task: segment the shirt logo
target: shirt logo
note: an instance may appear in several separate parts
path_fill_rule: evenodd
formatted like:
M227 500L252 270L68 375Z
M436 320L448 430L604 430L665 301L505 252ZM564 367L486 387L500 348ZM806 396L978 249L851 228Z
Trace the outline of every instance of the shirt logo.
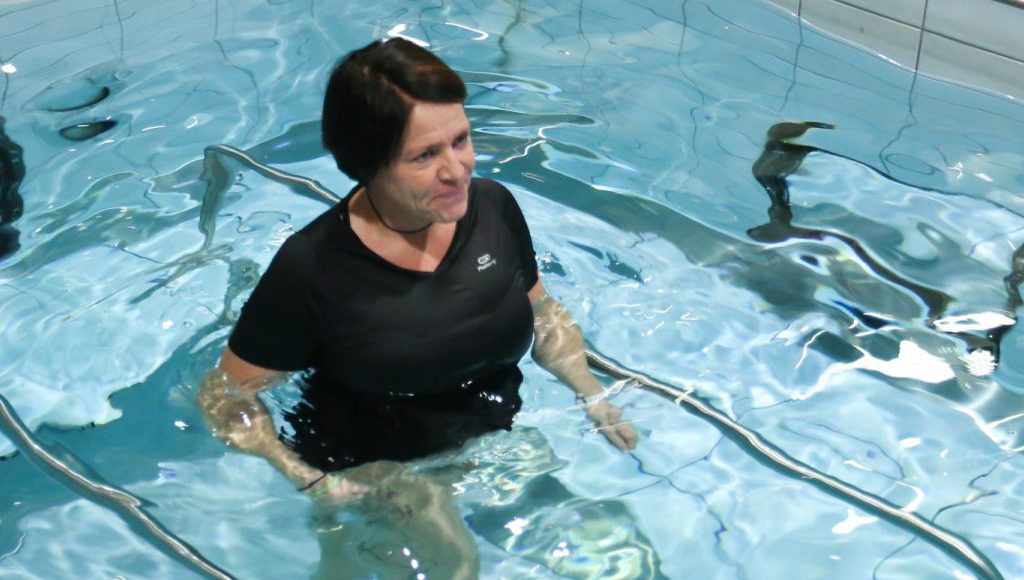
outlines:
M497 260L492 258L489 254L484 254L477 258L478 268L478 272L485 270L497 264Z

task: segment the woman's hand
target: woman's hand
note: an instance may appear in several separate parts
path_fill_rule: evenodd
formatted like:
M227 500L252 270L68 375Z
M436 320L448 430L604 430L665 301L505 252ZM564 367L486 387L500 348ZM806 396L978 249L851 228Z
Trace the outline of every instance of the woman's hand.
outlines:
M601 398L586 405L586 412L598 431L614 446L624 452L634 449L637 442L637 435L630 422L621 420L621 409L607 402L604 388L588 367L582 334L569 313L562 305L547 296L542 284L539 280L529 292L529 297L534 314L535 339L532 356L539 365L550 372L573 390L579 399Z
M593 423L596 430L602 434L611 444L623 452L628 452L636 447L638 437L630 421L621 420L622 410L618 407L611 404L605 399L586 407L586 414Z

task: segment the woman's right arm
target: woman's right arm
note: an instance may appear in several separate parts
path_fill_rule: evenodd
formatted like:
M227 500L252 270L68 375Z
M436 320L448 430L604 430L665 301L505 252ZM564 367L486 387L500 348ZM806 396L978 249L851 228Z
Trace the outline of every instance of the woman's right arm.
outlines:
M350 499L360 487L334 474L329 475L308 464L279 439L271 415L257 396L259 392L283 381L288 374L254 364L239 356L231 346L226 346L217 368L205 376L198 394L197 403L209 427L217 438L238 450L265 458L301 490L334 502ZM308 294L316 277L314 252L305 236L295 235L287 239L276 254L240 313L229 342L264 363L287 369L298 369L307 366L312 350L317 321L310 307Z
M286 374L254 365L238 357L228 346L222 355L219 365L204 378L197 399L197 403L208 425L216 437L228 445L250 454L264 457L301 490L314 483L310 490L314 496L329 490L324 486L339 487L336 481L327 481L323 472L305 463L296 453L281 442L277 435L271 415L257 396L259 392L283 381ZM330 489L332 497L342 491Z

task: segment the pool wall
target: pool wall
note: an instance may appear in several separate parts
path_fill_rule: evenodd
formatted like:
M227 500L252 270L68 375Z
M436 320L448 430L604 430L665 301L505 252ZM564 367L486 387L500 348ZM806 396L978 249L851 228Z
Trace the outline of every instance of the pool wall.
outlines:
M1018 32L1024 29L1024 2L1017 0L771 0L799 18L802 24L815 27L862 47L904 67L926 75L993 92L1016 99L1024 99L1024 36Z

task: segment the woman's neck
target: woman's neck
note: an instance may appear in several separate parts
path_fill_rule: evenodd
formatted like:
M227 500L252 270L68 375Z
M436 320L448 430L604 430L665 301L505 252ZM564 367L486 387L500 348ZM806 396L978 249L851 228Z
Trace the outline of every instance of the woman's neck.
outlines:
M375 220L386 229L394 233L402 235L412 235L424 232L432 226L433 222L429 221L421 225L415 225L415 220L397 217L400 212L396 211L394 206L388 204L388 198L378 192L373 194L369 186L364 186L363 193Z

